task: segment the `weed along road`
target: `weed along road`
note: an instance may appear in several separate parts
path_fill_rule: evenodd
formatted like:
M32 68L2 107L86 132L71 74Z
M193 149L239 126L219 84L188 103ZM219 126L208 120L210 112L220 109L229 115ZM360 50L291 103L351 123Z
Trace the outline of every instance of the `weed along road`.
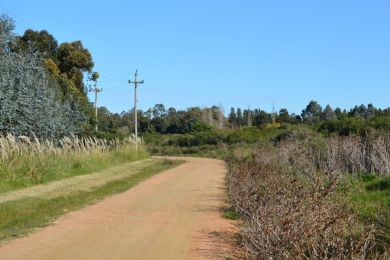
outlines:
M0 246L0 259L176 259L224 259L230 257L229 243L225 241L235 231L230 221L223 218L220 211L224 201L224 185L225 167L222 161L212 159L192 158L185 158L186 162L173 169L167 170L148 179L121 194L115 195L78 211L69 213L56 221L52 225L34 232L29 236L5 242Z

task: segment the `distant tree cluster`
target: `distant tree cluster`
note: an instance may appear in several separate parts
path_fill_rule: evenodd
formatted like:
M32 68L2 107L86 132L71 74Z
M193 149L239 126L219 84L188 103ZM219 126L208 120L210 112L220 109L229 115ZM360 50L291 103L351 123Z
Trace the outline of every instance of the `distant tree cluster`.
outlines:
M297 123L300 121L300 117L298 117L294 114L290 115L287 109L280 109L279 114L275 113L270 113L265 111L261 109L253 109L255 110L236 108L238 109L232 108L231 109L227 119L229 128L233 128L245 126L260 126L268 124L274 123L274 121L280 123L282 122L287 123Z
M251 109L231 108L229 113L225 115L222 107L214 106L208 108L192 107L185 110L177 110L171 107L167 109L163 104L157 104L152 108L145 111L138 111L139 125L141 132L157 132L163 134L180 134L212 129L250 127L262 127L273 123L273 118L277 124L303 124L315 126L321 131L328 133L336 133L347 135L351 133L361 134L369 129L378 129L385 128L390 130L390 109L383 110L375 108L372 104L356 106L349 111L338 108L334 109L328 105L324 109L315 101L311 101L302 112L301 115L291 114L286 108L280 109L278 113L272 113L259 109L249 110ZM99 108L98 112L99 120L99 129L107 132L114 133L118 131L125 132L134 131L134 115L133 111L119 113L111 113L105 108Z
M217 128L224 124L225 116L221 117L222 113L218 107L204 108L195 107L184 110L177 110L171 107L167 109L163 104L157 104L153 107L145 111L138 110L138 116L139 128L141 132L156 132L164 134L178 134L189 133L199 131L208 130L213 127ZM104 132L115 133L126 133L134 131L134 111L132 110L118 114L119 113L112 113L106 108L102 107L98 109L99 125L99 129Z

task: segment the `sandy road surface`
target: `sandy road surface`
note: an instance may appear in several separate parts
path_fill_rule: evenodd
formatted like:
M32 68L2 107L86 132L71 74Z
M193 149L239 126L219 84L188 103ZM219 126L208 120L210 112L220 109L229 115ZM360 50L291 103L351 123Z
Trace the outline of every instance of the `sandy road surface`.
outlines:
M219 209L223 202L223 181L225 168L223 162L218 160L195 158L186 158L187 163L152 177L126 192L116 195L76 212L71 213L57 220L54 225L38 231L27 237L10 241L0 246L0 259L175 259L223 259L231 254L227 240L232 234L234 229L230 222L222 218Z

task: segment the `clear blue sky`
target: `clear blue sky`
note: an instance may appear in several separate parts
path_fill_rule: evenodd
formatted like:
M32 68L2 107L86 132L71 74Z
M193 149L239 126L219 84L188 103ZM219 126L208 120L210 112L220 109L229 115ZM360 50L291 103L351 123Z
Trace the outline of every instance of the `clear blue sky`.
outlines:
M133 92L127 81L137 67L141 78L145 80L145 85L140 88L140 107L144 109L158 103L181 108L222 104L227 112L233 106L260 108L270 111L274 102L277 110L285 106L292 112L300 112L310 100L315 99L323 106L327 104L348 108L361 103L372 103L381 108L390 106L390 0L335 0L319 1L309 0L259 1L200 0L184 1L121 1L117 0L105 1L1 0L0 11L10 14L16 20L17 32L21 33L28 27L38 30L46 29L56 37L59 42L81 40L93 55L96 70L102 75L99 84L104 90L101 95L100 104L115 112L126 110L133 105Z

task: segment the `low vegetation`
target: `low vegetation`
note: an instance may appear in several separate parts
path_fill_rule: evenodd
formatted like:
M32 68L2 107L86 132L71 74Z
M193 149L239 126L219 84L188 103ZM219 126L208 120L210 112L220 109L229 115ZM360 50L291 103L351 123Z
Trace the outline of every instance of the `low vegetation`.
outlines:
M230 157L227 182L230 201L245 223L241 229L242 240L248 252L259 259L272 258L348 259L355 258L389 258L389 216L390 212L388 178L390 171L389 155L390 139L385 134L366 138L354 136L325 138L316 136L303 138L289 137L276 142L257 145L249 157Z
M85 137L86 138L80 138L76 136L65 137L58 140L56 142L48 140L40 140L36 138L30 138L23 136L16 137L10 134L6 136L0 137L0 193L64 178L89 173L109 167L118 164L146 158L147 154L142 144L136 152L135 145L135 140L132 136L119 140L120 139L109 140Z
M347 198L348 205L362 218L366 220L369 220L388 235L390 234L390 176L382 177L371 174L367 174L365 175L361 175L356 178L350 178L346 181L338 188L338 192Z
M200 132L194 132L186 134L169 134L149 133L144 135L145 143L146 141L148 151L152 154L161 155L180 155L208 157L223 159L232 151L236 153L248 153L253 145L259 142L265 142L273 140L280 136L284 135L290 130L287 128L274 128L265 126L260 128L249 127L240 129L214 129L204 130Z

